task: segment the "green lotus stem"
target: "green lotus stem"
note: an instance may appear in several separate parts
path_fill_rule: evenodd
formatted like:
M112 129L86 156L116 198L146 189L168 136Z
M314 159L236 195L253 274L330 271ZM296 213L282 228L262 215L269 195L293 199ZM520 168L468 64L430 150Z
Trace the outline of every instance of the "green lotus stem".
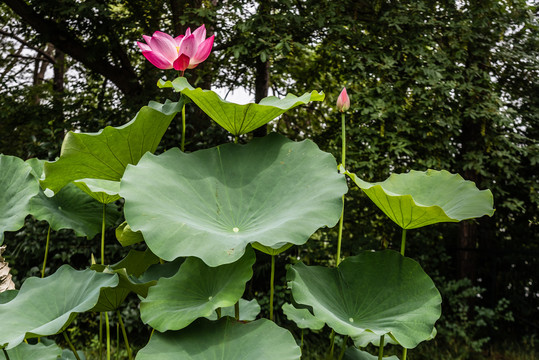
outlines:
M73 353L75 357L77 360L81 360L74 346L70 340L68 335L65 330L62 333L69 347Z
M407 354L407 348L403 348L403 352L402 355L401 360L406 360Z
M103 334L102 330L103 320L103 313L100 312L99 333L99 359L101 360L102 358L102 346Z
M275 265L275 256L271 254L271 267L270 286L270 290L269 311L269 318L272 322L273 320L273 309L274 289L274 285Z
M235 319L238 320L239 320L240 316L239 299L238 302L236 302L234 306L235 314Z
M45 249L44 260L41 274L41 278L44 278L45 273L46 265L48 254L49 248L50 236L51 228L49 224L46 241L46 247Z
M405 253L406 237L406 229L403 229L402 233L401 248L401 252L400 252L403 257Z
M2 348L4 355L6 359L6 360L10 360L10 358L8 354L6 349L4 348Z
M383 358L384 343L384 339L385 335L382 335L380 338L379 352L378 356L378 360L382 360Z
M303 346L304 340L304 329L301 329L301 335L300 350Z
M110 360L111 358L111 349L110 330L110 326L109 321L108 312L105 312L106 331L107 341L107 360Z
M341 119L342 137L342 143L341 162L343 167L345 168L346 150L346 133L345 122L345 118L344 111L341 115Z
M343 343L343 347L342 345L341 351L339 355L338 360L342 360L344 356L349 336L347 334L344 338Z
M345 198L343 194L342 199L343 207L340 218L339 223L338 243L337 246L336 265L338 266L340 263L341 255L342 233L343 229L344 213ZM341 115L342 140L341 161L343 168L345 168L346 154L346 135L345 118L344 111Z
M128 355L128 359L131 360L132 360L132 355L126 331L125 326L122 319L121 314L119 310L117 310L117 315L119 320L119 324L121 328Z
M120 350L119 352L120 346L120 334L119 323L117 323L116 332L117 337L116 338L117 342L116 359L116 360L120 360L119 359Z
M335 333L336 332L332 329L330 337L330 347L328 353L327 359L329 360L333 359L334 347Z
M185 136L186 130L185 111L185 103L182 107L182 112L181 110L182 118L182 126L181 145L181 151L184 152L185 148Z
M238 142L238 137L236 134L234 137L234 143L237 144Z
M216 311L218 319L222 318L221 317L221 308L217 308Z
M106 204L103 204L103 212L102 225L101 244L101 264L104 265L105 261L104 263L105 256L104 258L105 250L105 235L106 215Z

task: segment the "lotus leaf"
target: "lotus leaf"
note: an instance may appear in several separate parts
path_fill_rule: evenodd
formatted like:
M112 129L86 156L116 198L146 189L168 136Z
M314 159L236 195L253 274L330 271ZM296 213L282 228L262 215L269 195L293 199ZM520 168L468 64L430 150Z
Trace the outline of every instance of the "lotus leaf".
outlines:
M239 311L240 309L239 318L240 321L251 321L255 320L258 315L261 311L261 308L256 299L249 301L242 298L239 301ZM221 309L221 315L224 316L235 317L235 306L229 306ZM217 320L217 313L215 312L205 318L212 320Z
M348 190L344 177L336 171L336 161L332 155L321 151L312 141L293 142L278 134L273 134L257 139L246 145L229 144L188 154L172 149L158 156L146 154L136 167L129 165L121 182L120 194L125 200L125 217L133 231L141 231L148 246L154 253L163 259L171 261L180 256L197 256L212 267L233 262L241 257L247 244L257 242L266 247L281 247L284 243L304 244L319 227L336 225L342 210L342 195Z
M352 173L345 172L369 197L387 216L404 229L413 229L440 222L457 222L486 215L492 216L494 212L493 205L493 197L490 190L479 190L473 182L464 180L460 175L444 171L428 170L424 172L412 171L405 174L392 174L385 182L371 183L365 182Z
M148 295L140 304L141 318L143 322L162 332L168 330L178 330L184 328L199 317L209 316L218 308L232 306L240 299L245 290L245 284L252 276L252 266L255 261L254 251L249 248L241 259L231 264L227 264L212 268L208 266L198 258L188 258L181 266L177 274L169 278L161 278L156 285L149 290Z
M0 245L3 243L5 231L15 231L21 228L24 224L25 218L30 212L29 200L39 193L39 184L32 172L32 167L17 157L0 154Z
M291 333L285 329L281 328L271 321L263 319L247 323L237 322L229 317L224 317L217 321L210 321L206 319L200 319L188 327L179 331L161 333L155 332L150 341L137 355L136 360L174 360L178 359L201 360L251 360L255 359L274 360L295 360L300 359L301 351Z
M224 100L216 93L210 90L204 90L200 88L193 88L184 77L179 77L172 81L159 81L157 86L164 87L172 87L176 90L189 98L203 111L211 118L221 126L231 133L236 136L248 133L265 124L287 111L300 105L306 104L312 101L324 101L325 94L316 92L306 93L299 97L289 94L282 99L272 96L264 98L257 104L253 103L242 105L229 102Z
M40 343L33 345L28 344L23 342L17 346L7 351L10 360L51 360L56 359L62 355L62 349L58 345L54 344L47 345ZM0 351L0 360L6 360L6 358L3 352L4 351Z
M131 230L131 228L125 221L119 226L118 226L115 232L116 237L119 242L123 247L139 243L144 241L144 239L141 232L139 231L136 232Z
M26 338L54 335L66 329L77 314L92 309L98 301L101 288L117 286L119 280L117 275L98 273L92 270L77 271L68 265L63 265L52 275L42 279L31 277L24 282L17 296L8 303L0 304L0 318L2 322L0 329L0 347L7 345L7 349L13 348L19 344Z
M299 309L288 303L284 303L282 307L283 312L289 320L294 321L299 328L304 329L308 328L312 330L319 330L323 328L325 324L324 322L318 319L307 309Z
M99 179L81 179L79 180L74 180L75 185L100 203L105 204L109 204L121 198L118 194L120 189L120 181L115 181Z
M401 345L407 348L413 348L421 342L430 338L435 323L441 315L441 297L433 282L415 261L390 250L376 252L364 252L357 256L347 258L336 268L328 268L317 266L307 266L300 262L291 267L287 274L288 283L295 301L300 304L312 306L314 315L339 333L353 338L360 335L367 330L379 336L389 334Z
M122 304L129 293L133 292L142 297L146 297L149 288L157 283L157 280L142 281L136 277L141 276L151 265L158 263L159 260L150 250L144 251L131 250L125 258L116 264L109 266L94 264L91 268L95 271L112 274L118 274L119 282L117 286L102 289L98 302L92 311L102 312L116 310Z
M125 167L129 164L136 164L145 153L155 151L161 139L177 112L181 111L183 102L171 102L167 100L163 105L152 101L138 112L133 120L120 127L107 127L97 133L82 133L68 132L63 142L60 157L57 161L44 164L45 178L42 182L42 187L50 189L55 193L71 181L83 179L100 179L114 181L119 181L124 173Z
M346 351L344 355L344 360L379 360L378 356L373 355L367 352L359 350L359 349L353 347L349 347ZM397 356L390 356L388 357L383 357L383 360L399 360Z

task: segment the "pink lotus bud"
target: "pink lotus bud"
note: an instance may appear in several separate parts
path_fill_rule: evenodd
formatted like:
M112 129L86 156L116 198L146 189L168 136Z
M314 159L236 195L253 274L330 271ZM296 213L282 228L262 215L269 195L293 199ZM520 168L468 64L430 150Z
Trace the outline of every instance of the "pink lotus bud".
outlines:
M143 54L152 64L161 69L169 69L173 68L182 72L188 69L194 68L200 63L207 59L213 46L214 39L214 35L206 39L206 30L204 24L193 32L188 28L185 34L174 38L168 34L157 31L151 37L144 35L143 37L146 43L138 42L137 43Z
M336 106L339 111L343 112L349 109L350 105L350 100L346 90L346 88L343 88L337 100Z

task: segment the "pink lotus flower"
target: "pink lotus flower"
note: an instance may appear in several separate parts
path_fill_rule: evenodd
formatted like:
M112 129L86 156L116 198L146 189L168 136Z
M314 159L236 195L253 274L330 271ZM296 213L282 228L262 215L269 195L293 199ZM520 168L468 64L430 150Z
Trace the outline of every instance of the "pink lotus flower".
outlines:
M161 69L169 69L173 68L182 72L188 69L192 69L208 58L212 48L214 40L214 35L206 39L206 30L204 24L192 32L189 27L185 34L174 38L170 35L159 31L157 31L151 36L142 35L146 43L138 42L137 43L143 54L153 65Z
M343 112L349 109L350 105L350 100L346 90L346 88L343 88L337 100L336 106L339 111Z

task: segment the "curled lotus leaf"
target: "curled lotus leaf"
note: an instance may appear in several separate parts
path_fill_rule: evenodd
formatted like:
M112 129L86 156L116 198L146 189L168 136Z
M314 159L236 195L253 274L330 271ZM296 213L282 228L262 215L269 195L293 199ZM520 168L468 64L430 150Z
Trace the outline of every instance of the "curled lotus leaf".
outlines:
M68 327L78 313L84 312L93 308L97 302L102 288L117 286L119 280L117 275L98 273L89 269L78 271L67 265L63 265L52 275L45 278L30 277L23 283L19 292L15 298L4 304L0 304L0 319L2 319L2 326L0 326L0 347L13 348L19 344L25 339L53 335L60 333Z
M108 266L97 264L92 265L91 269L100 272L118 275L119 281L117 286L104 288L101 291L98 302L92 310L97 312L112 311L118 309L130 292L133 292L142 297L146 297L149 288L158 282L155 280L149 280L145 281L138 278L152 265L158 264L159 258L148 250L145 251L131 250L126 257L114 265Z
M57 161L45 163L44 169L45 177L41 182L42 187L48 189L55 193L72 181L83 179L102 179L116 182L120 180L128 164L136 164L146 152L154 152L176 113L182 110L183 102L171 102L167 100L164 104L152 102L142 108L131 121L124 125L117 127L108 126L96 133L77 133L72 131L68 132L62 144L60 157Z
M440 222L457 222L468 219L480 217L485 215L492 216L494 212L493 205L493 197L490 190L479 190L473 182L465 180L458 174L452 174L446 171L429 170L425 171L413 171L403 174L393 174L383 182L370 183L362 180L353 173L345 172L390 219L404 229L413 229Z
M287 274L288 285L291 289L294 300L299 304L311 306L316 317L324 322L338 333L355 338L367 330L378 336L387 334L404 347L413 348L423 341L430 339L435 323L441 315L441 297L433 282L423 270L418 263L391 250L376 252L364 252L357 256L348 257L336 268L328 268L317 266L307 266L300 262L291 267Z
M124 209L126 220L134 231L141 231L149 248L162 259L171 261L178 257L193 256L198 257L211 267L234 262L242 256L247 245L256 242L271 248L279 248L288 243L299 245L304 244L317 229L324 226L335 226L342 212L342 195L348 190L344 176L336 171L336 161L332 155L321 151L312 141L293 142L280 135L271 134L263 138L259 138L246 145L228 144L187 154L176 149L172 149L158 156L146 154L136 166L129 165L121 182L120 194L126 200Z
M200 88L193 88L184 77L179 77L172 81L166 81L160 80L157 86L164 87L171 87L191 99L197 106L222 127L231 133L236 136L248 133L266 124L270 121L287 111L297 106L306 104L312 101L324 101L325 95L316 91L310 93L306 93L299 97L288 93L282 100L272 95L261 100L258 104L252 103L242 105L223 100L218 94L210 90L204 90Z
M32 167L17 157L0 154L0 245L3 243L5 231L15 231L20 229L24 224L25 218L30 212L30 200L39 193L39 184L32 171Z
M145 241L140 231L132 231L131 227L125 221L117 227L115 233L118 242L124 247Z
M206 319L199 319L188 327L179 331L170 331L163 333L155 332L146 346L138 352L136 360L174 360L179 359L202 360L249 360L253 359L276 360L300 360L301 352L292 335L289 331L278 326L273 322L266 319L260 319L249 323L238 322L229 317L224 317L217 321L210 321Z

